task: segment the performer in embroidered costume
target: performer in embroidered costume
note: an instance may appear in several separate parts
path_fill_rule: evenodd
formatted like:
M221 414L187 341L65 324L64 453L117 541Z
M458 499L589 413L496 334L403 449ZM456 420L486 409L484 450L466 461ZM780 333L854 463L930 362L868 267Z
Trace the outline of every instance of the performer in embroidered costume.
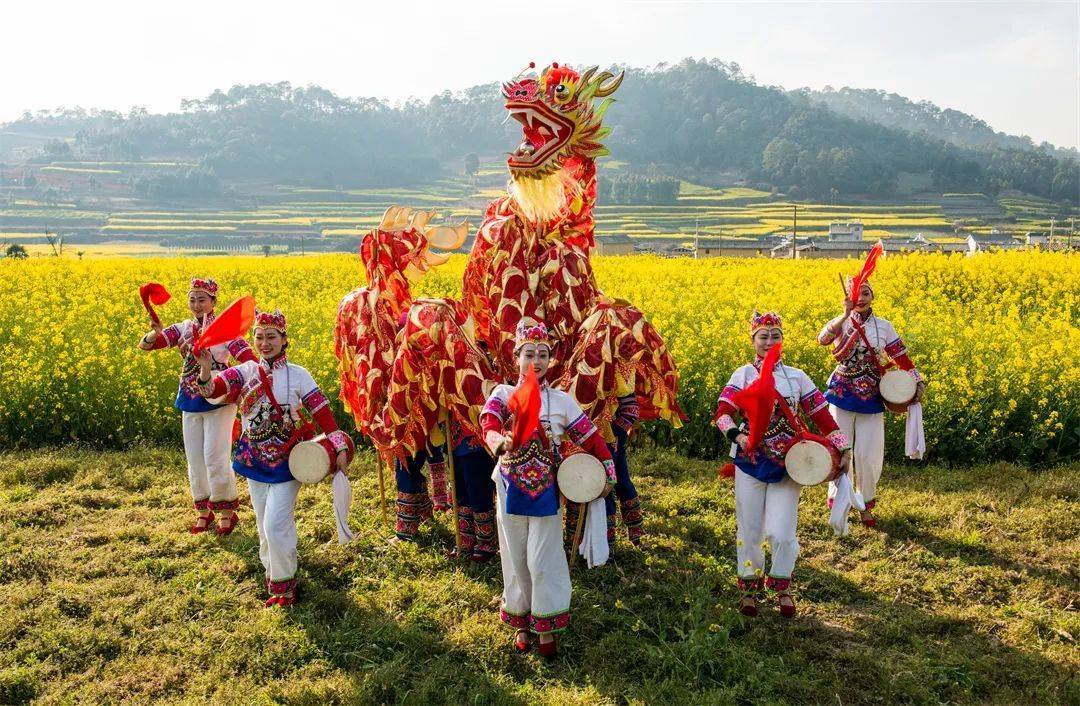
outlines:
M871 512L876 503L876 488L882 472L885 445L884 416L885 409L879 390L880 379L887 364L895 364L899 369L910 371L918 381L914 402L920 402L926 387L909 356L905 345L890 322L876 315L872 309L874 293L869 281L862 281L858 292L851 294L853 278L848 278L843 314L828 322L817 337L820 344L833 347L832 353L838 364L829 378L826 394L831 413L840 429L853 441L855 485L867 506L861 517L863 524L872 528L877 523ZM835 483L829 483L829 506L835 493Z
M492 476L495 462L478 437L465 430L460 423L454 422L451 426L450 444L452 445L459 532L461 536L461 551L474 561L482 563L493 557L498 549L495 525L494 497L496 490Z
M203 396L215 402L220 400L239 405L243 430L235 448L233 470L247 479L258 530L260 558L265 570L269 597L265 606L288 606L296 601L297 541L294 508L300 485L289 472L288 455L295 443L315 435L313 424L302 415L303 410L328 438L337 454L335 472L344 472L347 465L347 443L345 433L338 429L326 397L305 368L288 362L286 354L288 343L285 317L280 311L255 313L254 344L262 360L247 362L214 375L210 357L204 354L200 359L199 391Z
M140 348L147 351L171 347L178 348L183 361L175 407L181 410L185 453L188 466L189 486L198 516L190 531L194 534L206 531L212 522L217 519L216 533L221 536L231 533L237 524L238 493L235 476L229 465L229 445L236 412L236 404L213 405L199 394L197 383L199 364L191 350L198 335L216 318L214 312L219 286L213 279L192 278L187 301L194 318L164 327L152 317L152 329L139 343ZM227 369L230 356L241 363L256 359L245 339L239 338L229 343L214 346L209 349L212 370L219 372Z
M430 227L434 214L390 206L379 225L362 239L360 255L367 273L367 284L349 293L339 305L334 346L340 363L342 400L383 458L408 459L431 445L434 428L451 420L479 436L478 413L496 383L516 375L514 331L523 317L547 322L560 339L560 352L547 378L572 395L609 441L615 440L610 428L621 397L634 396L643 419L662 418L679 427L682 415L676 399L678 376L673 357L654 327L631 304L606 296L598 287L589 258L595 245L596 158L608 153L601 143L610 131L602 120L623 77L593 68L582 72L554 64L537 73L528 70L503 87L506 110L522 124L523 142L510 157L508 194L489 204L464 273L462 299L413 299L409 283L442 261L465 240L468 225ZM479 347L486 343L491 360Z
M516 337L520 381L533 366L540 382L539 428L514 449L505 432L514 420L509 405L515 386L497 385L484 407L480 418L486 446L499 458L493 477L497 491L496 517L504 583L500 618L517 629L514 647L522 653L530 648L529 630L539 636L539 652L546 657L556 653L555 635L569 624L571 587L567 557L564 551L559 493L556 483L560 444L564 437L602 461L608 476L608 492L615 484L615 470L607 447L597 429L571 396L542 382L549 366L552 345L545 324L524 320L518 326Z
M733 420L740 411L736 403L737 394L758 379L768 352L783 341L781 318L775 313L755 314L750 323L751 339L756 355L755 362L736 369L721 394L715 418L717 427L738 449L734 462L737 469L735 476L738 576L741 593L740 611L749 617L757 614L757 601L761 593L765 559L764 546L768 544L772 557L766 584L777 593L781 614L789 618L795 614L795 603L790 591L791 579L799 549L796 531L800 486L788 476L784 464L784 454L797 433L783 412L778 398L760 444L748 450L749 436ZM805 372L777 361L774 368L775 391L793 414L804 413L843 455L840 472L851 462L847 439L828 412L826 400Z

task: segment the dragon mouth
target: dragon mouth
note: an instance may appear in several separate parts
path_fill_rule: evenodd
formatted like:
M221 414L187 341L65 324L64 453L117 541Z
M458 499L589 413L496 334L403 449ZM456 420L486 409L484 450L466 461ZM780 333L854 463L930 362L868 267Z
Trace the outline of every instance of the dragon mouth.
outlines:
M511 101L506 103L506 108L511 116L522 125L523 140L515 151L509 155L508 165L511 170L520 170L525 171L535 169L541 165L568 143L573 133L574 123L567 118L555 112L542 103Z

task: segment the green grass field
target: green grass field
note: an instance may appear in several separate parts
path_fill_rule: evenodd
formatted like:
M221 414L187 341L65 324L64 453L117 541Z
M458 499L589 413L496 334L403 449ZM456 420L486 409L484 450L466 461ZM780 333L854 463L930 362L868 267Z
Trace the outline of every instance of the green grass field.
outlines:
M800 616L783 623L772 608L753 621L734 612L734 513L731 481L717 482L714 462L690 460L645 447L631 453L647 516L647 552L639 552L620 538L614 564L592 571L575 567L572 626L554 663L511 654L509 630L497 620L500 568L451 562L442 555L452 541L447 520L422 530L419 544L391 544L379 517L374 459L362 455L351 469L356 497L352 518L359 539L344 548L335 542L328 486L305 488L299 502L301 603L286 612L264 609L253 517L245 505L239 531L225 540L185 532L191 520L182 453L172 449L135 449L124 453L54 450L0 454L0 703L58 703L444 703L1041 703L1078 703L1080 568L1080 464L1035 473L1004 464L963 469L895 465L886 469L877 531L856 527L847 539L832 538L819 487L804 492L799 532L804 551L796 571Z

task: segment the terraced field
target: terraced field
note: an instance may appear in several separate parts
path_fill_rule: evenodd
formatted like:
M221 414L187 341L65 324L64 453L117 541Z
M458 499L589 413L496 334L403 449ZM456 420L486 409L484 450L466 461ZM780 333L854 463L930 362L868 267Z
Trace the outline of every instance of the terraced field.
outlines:
M484 162L474 182L462 176L442 179L423 189L325 189L293 186L239 185L236 191L255 195L236 199L229 207L149 206L130 198L98 199L102 206L90 206L88 201L47 203L10 192L7 205L0 207L0 244L19 242L51 252L44 237L45 231L65 233L69 243L86 254L113 251L117 253L290 250L353 250L357 238L377 223L388 203L436 209L446 218L468 218L475 226L488 202L504 193L505 169L498 161ZM951 238L958 223L970 232L983 233L999 228L1021 235L1030 230L1047 230L1056 205L1033 197L1012 196L995 200L980 194L947 194L937 197L918 197L903 203L792 204L779 195L744 187L715 188L683 181L677 202L669 205L632 205L602 204L597 207L597 234L623 234L642 241L685 242L695 234L731 237L751 237L790 233L796 204L799 235L824 236L831 221L860 220L867 240L921 234L937 239ZM136 172L166 171L186 165L173 162L57 162L38 170L42 179L93 179L103 188L119 187ZM612 160L604 164L601 175L619 172L621 164Z

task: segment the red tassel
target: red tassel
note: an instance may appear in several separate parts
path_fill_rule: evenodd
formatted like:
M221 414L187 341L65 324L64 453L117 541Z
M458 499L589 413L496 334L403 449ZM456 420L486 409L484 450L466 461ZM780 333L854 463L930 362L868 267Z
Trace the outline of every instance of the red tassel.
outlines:
M245 295L231 304L204 330L196 341L193 348L195 354L212 346L230 342L246 335L254 320L255 304L254 298L250 295Z
M849 299L853 302L857 302L861 291L861 287L869 278L876 267L876 263L878 259L883 253L883 243L879 240L872 248L868 254L861 271L853 278L851 288L848 294Z
M736 466L730 462L723 465L718 471L718 476L722 478L734 478L736 470Z

